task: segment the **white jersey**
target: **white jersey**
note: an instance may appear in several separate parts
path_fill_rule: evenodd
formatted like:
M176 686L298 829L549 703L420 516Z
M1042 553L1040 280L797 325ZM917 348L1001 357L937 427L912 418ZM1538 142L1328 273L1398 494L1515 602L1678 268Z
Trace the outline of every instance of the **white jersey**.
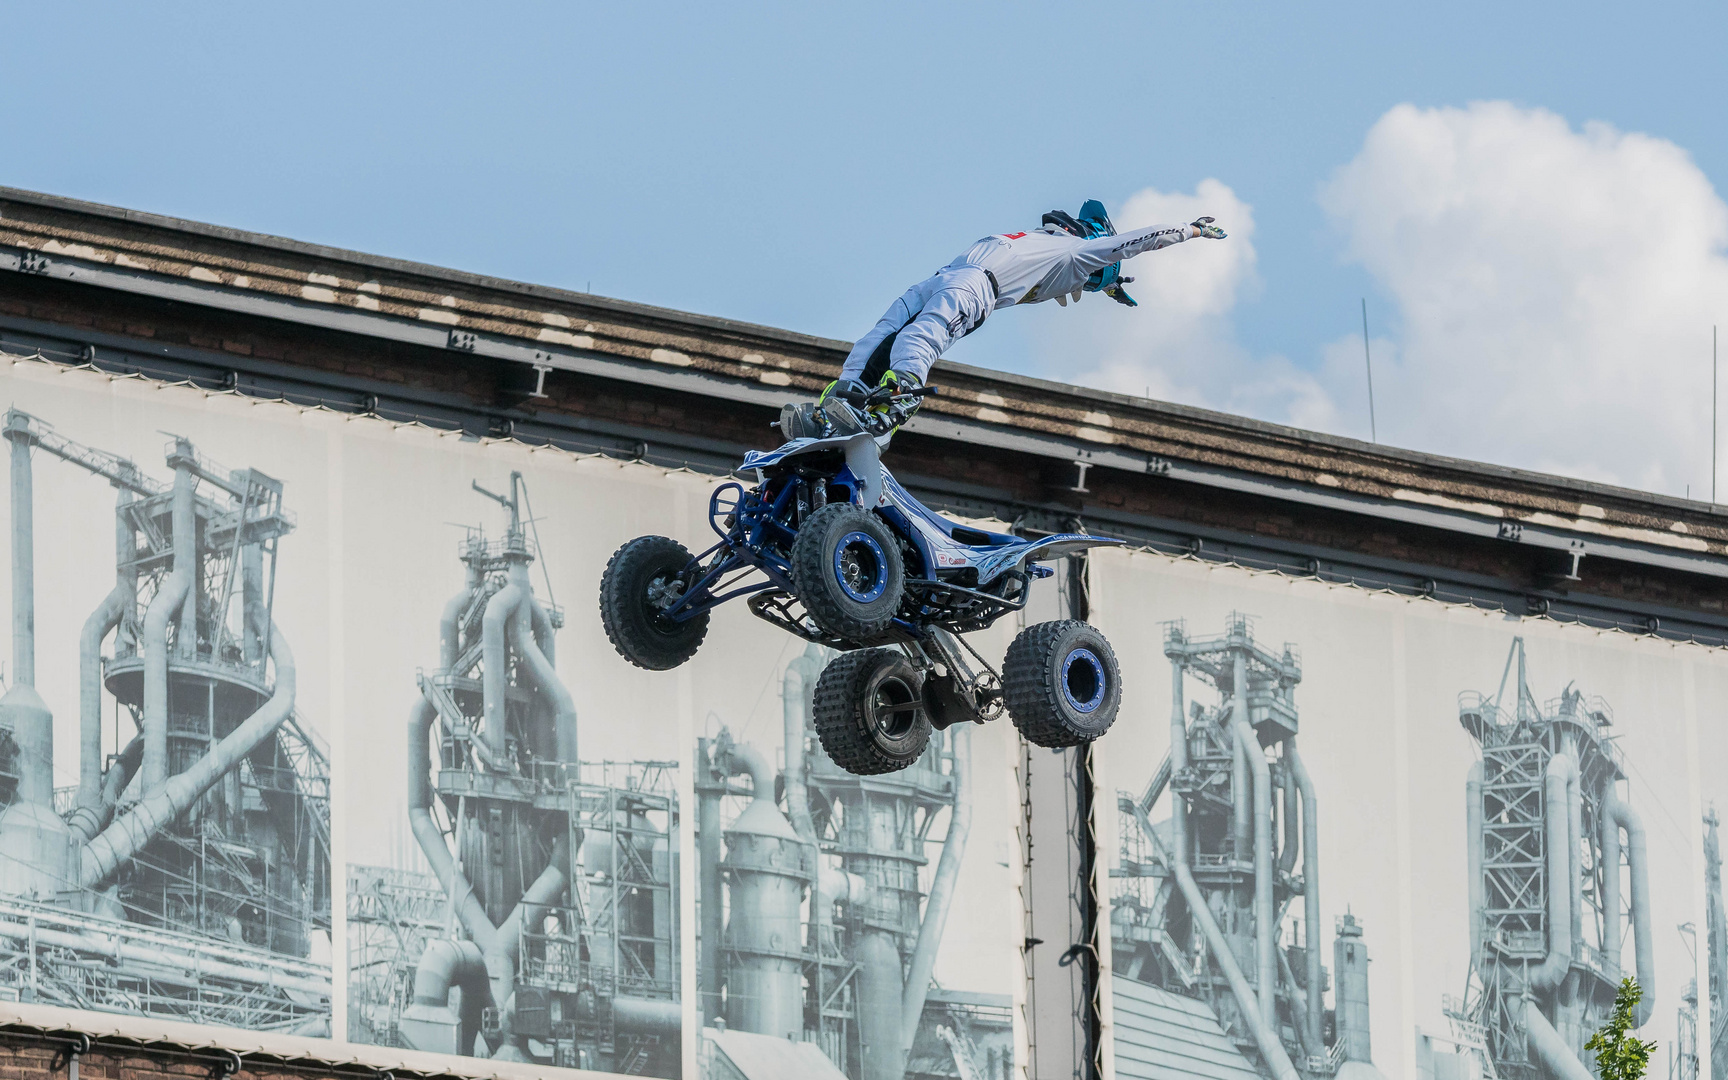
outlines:
M944 269L970 265L982 268L992 276L998 292L993 308L998 309L1022 303L1034 303L1080 293L1088 277L1113 263L1189 239L1189 225L1156 225L1118 235L1084 240L1050 224L1030 232L998 234L981 239Z
M1186 225L1157 225L1113 236L1082 240L1051 224L1030 232L999 234L983 238L933 276L907 290L853 348L842 368L841 378L875 380L888 368L923 382L934 362L952 343L978 327L992 311L1013 305L1079 297L1089 276L1111 264L1188 239L1192 230Z

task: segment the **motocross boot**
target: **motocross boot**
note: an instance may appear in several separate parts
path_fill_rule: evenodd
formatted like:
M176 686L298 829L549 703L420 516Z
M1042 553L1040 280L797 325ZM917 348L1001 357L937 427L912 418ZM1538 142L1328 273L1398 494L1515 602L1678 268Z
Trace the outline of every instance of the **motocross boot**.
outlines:
M787 439L836 437L859 433L871 425L862 405L869 394L868 387L855 380L841 379L828 383L816 402L788 403L782 407L780 419L775 424Z

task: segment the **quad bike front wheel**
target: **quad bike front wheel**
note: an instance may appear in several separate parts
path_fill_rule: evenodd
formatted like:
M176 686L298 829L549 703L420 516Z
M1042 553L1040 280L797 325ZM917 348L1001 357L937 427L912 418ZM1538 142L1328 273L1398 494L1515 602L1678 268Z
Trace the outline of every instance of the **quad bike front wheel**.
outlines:
M605 632L619 653L632 664L648 670L668 670L688 661L700 647L709 625L709 613L703 610L680 622L663 613L681 595L686 584L681 576L693 560L689 551L677 541L661 536L642 536L625 544L611 557L603 573L600 592L600 611Z
M1114 722L1121 700L1121 671L1109 643L1097 629L1079 620L1061 620L1036 624L1023 630L1009 647L1003 666L1005 703L1015 725L1029 742L1045 748L1062 748L1090 742L1104 734Z
M922 677L906 656L892 649L878 648L843 653L830 663L819 678L814 696L813 721L823 749L834 762L853 774L876 775L903 770L924 755L934 729L923 705Z
M850 641L868 642L888 629L900 605L904 587L904 567L895 536L876 514L850 503L832 503L811 514L800 527L790 553L792 576L806 610L826 632Z

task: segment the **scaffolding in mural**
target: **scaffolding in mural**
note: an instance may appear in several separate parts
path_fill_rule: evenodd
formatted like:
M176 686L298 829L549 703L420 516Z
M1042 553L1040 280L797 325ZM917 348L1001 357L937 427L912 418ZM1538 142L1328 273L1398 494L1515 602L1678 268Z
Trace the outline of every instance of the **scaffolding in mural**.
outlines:
M30 999L266 1030L328 1033L329 965L309 959L330 928L328 753L296 709L293 654L273 618L279 543L294 528L280 482L255 469L230 469L199 453L187 438L171 437L164 454L173 482L156 481L127 458L70 440L41 419L13 408L5 415L4 436L10 444L13 637L12 683L0 704L0 928L0 993ZM85 622L79 644L78 785L55 790L53 719L35 687L35 456L44 454L108 482L115 490L115 586ZM103 757L104 690L135 731L110 757Z
M1722 862L1719 837L1720 818L1712 805L1704 817L1704 848L1707 890L1707 927L1706 960L1708 967L1708 990L1712 1080L1728 1080L1728 915L1725 915L1722 880Z
M1464 998L1447 1001L1447 1016L1480 1029L1487 1068L1505 1080L1587 1076L1585 1041L1607 1018L1622 976L1623 919L1631 915L1638 982L1645 992L1635 1018L1640 1026L1650 1018L1656 994L1645 835L1639 817L1617 792L1626 775L1622 753L1609 735L1614 717L1606 702L1568 686L1558 698L1540 704L1528 686L1524 639L1514 638L1498 690L1492 697L1468 691L1459 696L1460 723L1481 748L1466 783L1471 969Z
M1166 623L1164 649L1172 676L1171 747L1141 793L1119 793L1119 847L1112 888L1113 968L1122 979L1204 1003L1207 1015L1175 1045L1151 1012L1143 1019L1133 1007L1118 1009L1118 1068L1129 1070L1193 1051L1195 1040L1220 1039L1219 1050L1267 1077L1333 1077L1350 1062L1354 1073L1372 1072L1366 951L1362 927L1349 912L1335 919L1332 974L1323 964L1317 792L1298 750L1295 690L1302 678L1301 658L1293 644L1274 652L1256 643L1251 619L1233 612L1219 636L1192 637L1183 622ZM1213 688L1217 705L1186 699L1189 679ZM1283 919L1290 905L1300 899L1303 918ZM1335 972L1334 1008L1326 1008L1325 992ZM1156 823L1151 816L1162 802L1170 816ZM1118 998L1152 993L1124 986Z
M398 1027L401 1013L410 1001L415 963L429 942L451 933L449 902L435 876L392 867L350 865L347 871L348 1001L350 1037L359 1041L387 1045L403 1044Z
M1668 1080L1698 1080L1700 1067L1697 1045L1698 997L1696 979L1688 983L1676 1015L1676 1038L1670 1049Z
M522 476L512 472L508 494L473 488L507 511L505 534L494 541L472 528L458 550L466 585L444 608L438 667L419 673L408 744L409 822L430 874L372 867L352 867L347 946L351 971L349 1036L355 1040L424 1050L634 1074L675 1077L681 1069L677 887L677 804L673 761L583 762L578 755L575 704L555 668L555 636L563 621L547 582L543 600L529 574L540 553Z
M618 1046L605 1025L597 1022L619 998L676 999L675 879L664 863L657 865L651 853L674 839L668 825L676 820L673 762L605 763L583 766L589 782L569 784L573 841L580 851L572 904L541 907L539 922L522 925L518 944L517 1029L549 1043L552 1057L567 1065L613 1057ZM450 901L435 875L396 868L353 865L348 872L349 1031L360 1042L412 1046L400 1029L401 1017L413 1006L416 966L430 943L456 934ZM660 1052L661 1037L650 1032L647 1038L626 1039L630 1053L613 1071L630 1073Z

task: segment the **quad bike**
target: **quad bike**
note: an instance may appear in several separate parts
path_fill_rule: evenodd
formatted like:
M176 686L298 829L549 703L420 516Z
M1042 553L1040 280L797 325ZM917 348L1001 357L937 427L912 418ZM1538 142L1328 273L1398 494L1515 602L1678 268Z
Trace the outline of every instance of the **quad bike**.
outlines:
M720 542L694 556L675 539L650 535L627 542L611 558L601 579L600 606L605 631L621 655L646 670L668 670L689 660L702 644L715 606L744 595L752 613L802 638L842 650L817 681L813 719L824 750L842 768L867 776L904 769L923 755L933 731L961 721L984 722L1007 712L1026 739L1039 746L1059 748L1095 740L1111 726L1120 704L1120 668L1104 636L1085 622L1064 619L1027 626L1010 645L1000 675L961 637L1025 607L1030 580L1054 575L1044 562L1118 540L1062 533L1033 539L988 532L946 520L920 504L881 466L880 455L895 427L934 386L907 393L886 388L814 404L786 405L777 425L790 440L774 451L747 453L740 471L754 471L756 485L725 482L710 495L709 518Z

